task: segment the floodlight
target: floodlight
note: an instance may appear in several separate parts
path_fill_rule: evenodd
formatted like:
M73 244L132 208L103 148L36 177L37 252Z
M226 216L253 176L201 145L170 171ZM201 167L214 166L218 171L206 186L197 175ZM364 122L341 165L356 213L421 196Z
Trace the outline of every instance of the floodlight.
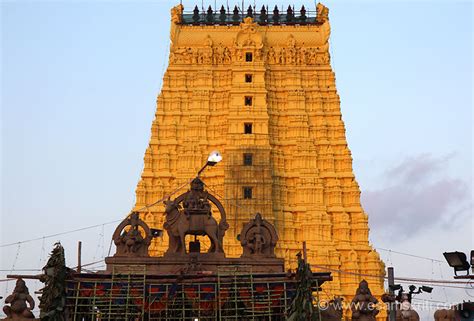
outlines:
M204 171L207 166L213 166L222 161L222 157L221 153L217 151L214 151L209 154L208 159L206 163L199 171L197 176L199 177L202 172Z
M422 286L421 289L423 292L431 293L433 289L432 287L426 286Z
M402 287L400 284L396 284L394 285L389 285L389 289L393 291L397 291L403 288Z
M465 275L469 275L469 271L470 265L467 260L467 258L465 254L461 252L456 251L454 252L444 252L443 254L447 262L450 266L454 268L455 275L457 276L457 272L460 271L465 271L468 273ZM472 258L471 256L471 260L472 262Z
M208 158L208 162L207 160L209 166L213 166L222 160L222 156L218 151L215 151L211 152Z

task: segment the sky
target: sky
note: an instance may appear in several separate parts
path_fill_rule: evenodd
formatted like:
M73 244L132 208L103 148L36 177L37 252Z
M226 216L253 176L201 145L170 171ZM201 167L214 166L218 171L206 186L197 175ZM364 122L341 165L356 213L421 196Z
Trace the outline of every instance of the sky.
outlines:
M143 165L143 160L169 50L169 9L177 3L169 1L1 1L1 185L0 280L11 270L36 270L43 266L54 242L61 241L66 250L68 265L75 266L77 240L83 240L84 262L94 262L107 255L115 223L126 215L134 204L134 193ZM473 234L472 187L473 161L472 156L473 122L472 107L473 41L472 2L463 1L326 1L332 29L330 42L331 64L334 70L348 142L352 152L354 171L362 192L362 202L370 221L370 239L387 265L395 266L395 275L452 280L452 271L441 256L444 251L460 250L466 253L474 248ZM420 299L445 302L474 298L474 290L436 287L432 295L419 295ZM5 296L13 287L13 282L0 282L0 296ZM94 225L98 227L48 238L42 237ZM314 2L294 0L292 4L314 10ZM183 1L186 10L192 10L195 2ZM401 252L429 258L423 259L395 253ZM32 239L38 240L8 246L4 245ZM33 291L41 286L30 282ZM432 320L428 312L422 318ZM215 2L203 1L206 6Z

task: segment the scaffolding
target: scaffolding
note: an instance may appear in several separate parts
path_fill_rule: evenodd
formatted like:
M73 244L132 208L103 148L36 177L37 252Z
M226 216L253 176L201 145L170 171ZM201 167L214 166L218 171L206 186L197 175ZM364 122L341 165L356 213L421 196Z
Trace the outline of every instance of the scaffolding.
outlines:
M132 321L219 320L264 320L273 321L286 320L286 313L296 292L296 280L283 273L263 274L253 273L250 266L233 266L219 267L217 273L196 275L147 275L145 266L127 266L127 268L121 267L118 271L114 268L111 274L76 274L67 283L67 319L73 321Z
M115 266L109 280L98 279L94 280L77 278L67 282L67 300L69 320L76 321L86 321L99 320L103 321L126 320L144 320L146 296L146 266L142 265L130 265L132 266L121 267L119 271Z

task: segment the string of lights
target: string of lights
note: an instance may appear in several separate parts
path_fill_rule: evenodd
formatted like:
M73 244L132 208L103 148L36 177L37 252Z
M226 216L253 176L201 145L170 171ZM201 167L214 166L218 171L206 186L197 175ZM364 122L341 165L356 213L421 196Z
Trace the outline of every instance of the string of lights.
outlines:
M438 280L403 277L394 278L401 283L417 283L433 285L442 285L449 288L468 289L468 288L455 285L460 284L465 285L465 282L461 281ZM40 240L44 241L44 239L77 232L99 227L105 227L103 226L119 222L121 220L115 220L109 222L93 225L64 232L49 235L22 241L0 245L0 247L7 247ZM341 270L312 264L312 266L323 270L340 273L355 275L368 278L380 278L387 279L386 275L374 275ZM189 179L170 193L156 201L143 207L138 209L139 212L150 208L172 196L190 183L193 179ZM427 260L434 262L442 263L443 261L418 255L382 248L375 248L378 250L384 251L389 253L389 255L393 253L410 257ZM234 206L242 209L246 209L245 207L238 204L236 199L223 197L209 185L205 184L208 189L223 200L228 202L229 206ZM32 271L42 271L39 269L12 269L8 270L0 270L0 272L17 271L15 272ZM103 262L103 258L101 260L82 265L81 267L91 266ZM6 282L14 279L2 279L0 282Z
M408 256L416 258L423 259L436 262L444 263L444 261L439 260L432 258L422 256L406 253L401 252L383 248L377 247L375 248L378 250L385 251L391 253L393 253L401 255Z
M122 220L115 220L109 222L93 225L81 228L63 232L44 236L36 238L21 241L10 243L0 245L0 248L2 248L16 245L45 239L77 232L95 228L120 222ZM418 255L402 252L384 248L376 247L377 250L385 251L389 253L389 254L393 253L420 259L430 260L435 262L444 263L444 261ZM191 182L192 178L184 183L167 195L154 202L143 207L137 210L139 212L147 209L167 199L176 193ZM230 201L229 205L243 209L247 209L245 207L238 204L233 204L232 202L237 200L223 197L211 187L209 185L205 184L208 189L210 190L224 201Z
M446 304L450 304L449 302L445 301L441 301L429 299L425 299L419 298L414 297L414 298L411 299L414 300L423 302L436 303Z
M43 270L41 269L15 269L13 270L10 269L6 270L0 270L0 272L39 272ZM99 263L103 263L103 260L104 259L88 263L81 265L81 268L94 265ZM0 282L6 282L16 280L15 278L8 278L4 279L0 279ZM74 269L73 270L78 268L78 266L76 266L70 269ZM105 266L103 265L102 265L100 266Z
M37 271L41 271L41 269L30 269L23 268L19 269L0 269L0 272L24 272Z
M116 220L104 223L89 226L76 229L58 233L48 235L40 237L25 240L11 243L4 244L0 245L0 249L1 248L22 244L36 241L68 234L95 228L117 223L122 221L122 219ZM135 211L140 212L149 208L167 199L189 184L193 180L190 179L168 194L156 201L150 204L144 206Z
M375 249L383 251L389 252L389 256L392 253L411 257L415 258L428 260L433 262L446 263L443 261L432 258L422 256L413 254L396 251L389 249L382 248L376 247ZM215 190L210 186L204 183L209 190L211 191L223 200L229 202L228 204L235 207L246 210L247 208L244 206L237 204L237 200L234 198L226 198L221 195ZM235 201L235 204L231 203Z
M100 224L93 225L85 227L67 231L48 235L40 237L30 239L11 243L4 244L0 245L0 249L1 248L17 245L36 241L51 238L58 236L69 234L73 233L90 229L99 227L103 225L108 225L116 223L122 221L120 220L115 220L113 221L112 221Z
M415 278L399 277L394 278L401 283L415 283L431 285L439 286L442 285L446 287L452 288L463 289L470 289L465 286L464 287L458 286L454 286L457 284L467 285L465 281L436 280ZM346 274L354 275L368 278L387 279L389 278L384 275L376 275L360 273L331 268L314 264L312 264L312 267L315 267L324 271L341 273ZM453 285L448 285L450 284L455 284Z

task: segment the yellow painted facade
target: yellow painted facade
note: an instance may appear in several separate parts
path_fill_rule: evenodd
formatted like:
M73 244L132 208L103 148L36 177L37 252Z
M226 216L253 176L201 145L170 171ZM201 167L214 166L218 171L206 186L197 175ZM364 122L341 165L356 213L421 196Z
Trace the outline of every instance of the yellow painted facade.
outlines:
M335 76L330 64L329 46L330 26L326 8L318 5L318 24L306 25L260 25L247 18L239 26L199 25L181 24L182 6L172 8L170 57L161 92L158 97L156 115L152 125L150 144L146 151L144 169L136 191L136 210L156 201L193 178L206 161L209 151L218 150L223 154L223 162L205 171L202 177L209 191L221 200L225 207L230 228L225 237L225 251L229 258L241 255L241 247L236 237L245 223L258 212L275 225L280 238L276 252L279 257L285 258L288 267L295 268L295 254L302 249L302 242L307 241L309 263L313 263L313 270L323 270L320 266L349 273L333 272L334 280L325 287L326 296L343 295L350 302L361 279L367 279L374 295L379 296L383 293L383 280L364 275L384 275L384 265L368 240L368 218L360 204L360 190L353 173L351 152L348 148L340 108L340 100L335 87ZM150 226L160 228L163 222L163 206L159 204L142 211L144 219ZM152 246L151 255L160 255L167 249L167 238L155 240ZM252 154L252 165L244 165L244 154ZM244 199L244 188L252 188L252 199Z

